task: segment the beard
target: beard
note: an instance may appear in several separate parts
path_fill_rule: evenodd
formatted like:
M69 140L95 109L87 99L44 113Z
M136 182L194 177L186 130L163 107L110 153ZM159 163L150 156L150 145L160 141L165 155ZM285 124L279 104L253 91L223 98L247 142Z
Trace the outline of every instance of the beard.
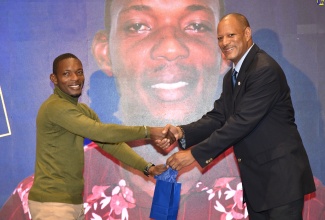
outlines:
M114 115L121 120L123 124L130 125L164 126L167 124L180 125L189 123L198 120L206 113L212 109L214 100L220 95L221 87L220 73L217 71L217 67L202 70L201 72L196 68L184 67L193 75L202 76L204 77L203 81L204 81L200 94L190 94L187 96L196 96L191 103L187 102L182 102L182 100L175 102L174 108L170 107L162 110L163 114L153 115L152 110L138 99L139 95L137 94L132 94L132 97L123 91L123 88L132 88L131 85L119 85L119 90L121 95L118 110ZM164 107L164 101L160 100L159 105ZM175 115L175 117L168 117L165 115ZM150 108L155 105L154 102ZM170 102L168 102L168 106L170 106ZM147 72L142 74L148 74ZM138 93L135 90L134 93Z
M78 98L83 94L80 93L81 94L71 95L70 96L74 98Z
M152 115L146 106L139 103L130 103L127 98L125 99L121 98L119 105L119 110L114 115L121 120L123 124L130 125L136 125L159 126L164 126L168 124L178 125L185 124L195 121L201 118L208 111L212 110L213 104L213 99L205 101L203 100L198 102L194 110L181 119L178 117L174 119L166 118L162 115Z

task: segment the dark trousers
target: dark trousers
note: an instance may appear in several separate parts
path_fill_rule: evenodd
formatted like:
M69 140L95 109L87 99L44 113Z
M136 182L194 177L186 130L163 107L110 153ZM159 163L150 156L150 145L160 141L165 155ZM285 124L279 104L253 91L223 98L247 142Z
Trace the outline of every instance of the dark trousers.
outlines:
M250 205L248 201L246 201L249 217L250 220L302 220L302 214L304 202L303 198L292 202L285 205L274 208L260 212L255 212Z

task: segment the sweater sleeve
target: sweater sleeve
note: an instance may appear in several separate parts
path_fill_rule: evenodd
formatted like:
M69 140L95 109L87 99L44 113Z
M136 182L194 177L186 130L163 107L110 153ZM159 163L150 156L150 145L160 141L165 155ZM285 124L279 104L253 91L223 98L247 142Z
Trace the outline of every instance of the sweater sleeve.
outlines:
M139 155L128 145L124 142L120 142L122 143L112 144L107 144L97 143L99 147L103 149L106 152L110 154L117 159L123 163L127 165L140 171L143 171L148 163L147 161L146 161Z
M128 126L124 125L112 124L101 123L96 113L86 105L80 104L76 106L72 104L67 101L56 101L48 104L46 111L50 121L64 129L70 132L75 134L92 140L96 142L109 143L113 143L126 142L135 140L140 139L144 139L146 135L145 126Z

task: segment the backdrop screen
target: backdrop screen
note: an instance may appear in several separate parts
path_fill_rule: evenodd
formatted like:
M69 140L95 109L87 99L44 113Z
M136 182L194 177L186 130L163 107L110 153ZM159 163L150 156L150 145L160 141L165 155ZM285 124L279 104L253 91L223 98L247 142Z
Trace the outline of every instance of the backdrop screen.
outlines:
M252 29L254 42L273 57L282 67L286 75L291 91L297 125L309 157L317 188L316 193L306 198L304 219L325 219L325 196L324 192L325 172L324 128L325 80L325 7L321 1L284 1L280 0L266 1L223 1L202 0L211 10L206 11L186 10L186 6L194 4L194 0L163 1L135 0L70 0L21 0L17 1L0 1L0 167L0 219L29 219L27 200L29 190L33 181L36 139L35 119L40 105L54 90L49 78L54 58L63 53L72 52L82 61L86 79L80 102L84 102L94 109L103 122L130 125L164 126L169 123L177 125L195 121L212 108L214 100L220 96L222 79L231 64L223 59L214 32L221 16L233 12L243 13L248 19ZM90 140L85 140L85 181L84 200L87 219L149 219L149 215L155 182L153 178L147 178L141 173L122 164L101 150ZM242 185L231 147L203 170L196 162L179 173L178 181L182 183L181 200L178 219L248 219L242 200ZM168 157L179 149L176 145L165 152L157 148L148 141L137 141L128 143L137 153L156 164L164 163ZM164 59L171 65L157 65L158 59ZM148 8L129 7L133 4L146 4ZM131 197L122 196L127 191Z

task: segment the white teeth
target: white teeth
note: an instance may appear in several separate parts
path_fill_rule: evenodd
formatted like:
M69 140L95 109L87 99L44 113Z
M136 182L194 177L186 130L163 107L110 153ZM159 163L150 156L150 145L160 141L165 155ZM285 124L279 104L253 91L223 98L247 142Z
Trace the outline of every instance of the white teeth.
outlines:
M182 82L172 83L159 83L151 86L151 88L160 89L175 89L189 85L187 84L189 83L185 82L180 81Z
M74 85L76 86L71 86L69 87L75 88L79 88L81 86L77 85Z

